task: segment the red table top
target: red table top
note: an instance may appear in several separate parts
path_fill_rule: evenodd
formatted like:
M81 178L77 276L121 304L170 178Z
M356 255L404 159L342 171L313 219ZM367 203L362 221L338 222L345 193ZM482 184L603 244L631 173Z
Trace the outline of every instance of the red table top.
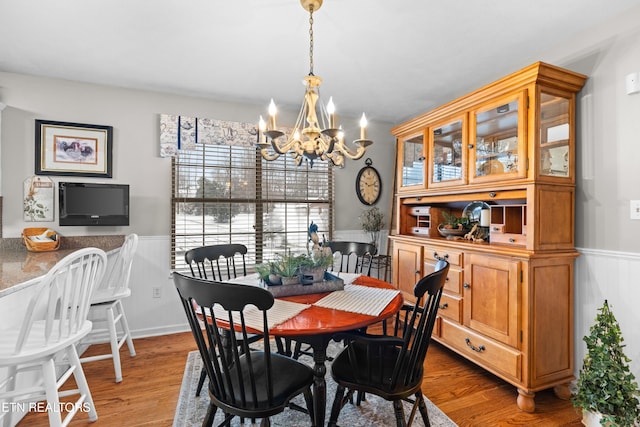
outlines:
M270 329L270 334L280 336L292 336L322 334L330 334L357 329L373 324L390 317L400 310L403 304L403 298L400 292L378 316L374 316L315 306L306 309L294 317ZM328 291L324 293L290 296L278 298L283 300L307 304L311 304L318 301L330 293ZM395 289L391 284L375 278L366 276L360 276L353 283L358 285L382 288Z

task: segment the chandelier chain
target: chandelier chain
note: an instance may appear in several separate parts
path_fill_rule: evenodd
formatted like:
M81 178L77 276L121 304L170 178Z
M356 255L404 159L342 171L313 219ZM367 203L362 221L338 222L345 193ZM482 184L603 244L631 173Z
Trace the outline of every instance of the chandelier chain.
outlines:
M313 55L314 40L313 35L313 7L314 6L310 5L309 10L310 13L309 18L309 35L310 39L309 56L310 70L309 75L314 75L313 70L314 66Z

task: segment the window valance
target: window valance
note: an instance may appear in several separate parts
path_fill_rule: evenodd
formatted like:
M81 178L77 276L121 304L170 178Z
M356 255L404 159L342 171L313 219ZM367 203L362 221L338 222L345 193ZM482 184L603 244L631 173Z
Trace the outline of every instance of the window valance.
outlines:
M241 146L249 147L254 146L257 141L257 126L253 123L246 123L205 118L198 118L178 115L160 114L160 157L173 157L180 150L189 150L194 148L196 144L207 144Z

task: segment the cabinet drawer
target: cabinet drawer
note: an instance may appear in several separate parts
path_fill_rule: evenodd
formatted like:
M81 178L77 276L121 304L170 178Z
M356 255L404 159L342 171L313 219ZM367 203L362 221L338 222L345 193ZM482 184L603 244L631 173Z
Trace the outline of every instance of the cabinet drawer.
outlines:
M505 233L505 234L494 233L492 228L492 232L490 237L491 243L507 244L509 245L526 247L526 235L520 234Z
M463 273L462 270L454 269L450 268L446 280L444 287L445 290L454 293L458 294L462 294Z
M450 319L458 323L462 322L461 316L462 312L462 299L460 298L444 294L443 294L440 301L440 306L438 312L439 315Z
M431 231L429 227L412 227L410 232L414 235L420 236L424 236L429 237L431 232Z
M429 206L413 206L415 207L411 207L409 211L410 215L415 216L417 216L430 215L431 211L431 207Z
M449 293L462 294L463 271L454 267L449 269L445 283L444 287L445 291L448 291ZM435 271L435 264L430 261L425 261L423 268L423 274L427 275Z
M517 381L521 381L521 371L522 357L520 352L512 348L505 346L461 326L454 324L450 321L443 319L440 326L441 339L456 349L465 356L482 364L496 372L501 373Z
M493 233L500 233L500 234L504 233L504 225L500 224L491 224L490 227L490 232Z
M437 248L426 246L424 248L424 257L425 261L437 261L440 259L444 259L448 261L451 265L462 266L463 262L463 252L446 248Z

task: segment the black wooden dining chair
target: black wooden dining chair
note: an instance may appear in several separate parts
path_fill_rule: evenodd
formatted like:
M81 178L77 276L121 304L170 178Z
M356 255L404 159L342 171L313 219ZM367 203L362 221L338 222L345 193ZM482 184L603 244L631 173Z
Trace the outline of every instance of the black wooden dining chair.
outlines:
M274 305L274 297L267 290L255 286L217 282L214 287L210 281L174 273L173 279L186 314L209 380L210 403L203 426L211 426L218 408L225 414L225 426L233 417L262 419L261 426L270 426L269 417L284 411L289 405L291 399L300 394L304 395L308 411L313 424L313 404L311 389L314 380L313 371L310 367L291 358L271 352L266 311ZM249 351L247 339L247 318L256 319L264 334L264 351ZM231 345L224 344L221 329L235 329L245 340L238 342L235 334L229 334ZM246 315L243 311L249 305L258 309L256 316ZM206 320L202 322L203 312Z
M357 273L363 274L368 276L370 275L373 256L377 254L377 249L375 245L367 243L344 241L333 241L327 243L334 255L340 254L337 269L334 264L334 271L342 272Z
M191 270L192 276L217 281L229 280L241 276L246 276L247 273L245 257L248 251L246 246L242 244L218 244L198 247L188 250L185 254L185 260Z
M411 425L418 409L426 426L430 426L427 410L421 389L425 359L436 318L439 304L449 267L449 263L445 260L437 262L434 272L420 279L414 288L416 303L401 330L401 336L393 336L360 334L356 332L341 334L337 338L345 339L348 344L339 354L332 363L331 374L337 384L337 388L328 425L335 427L342 407L350 400L351 394L357 391L375 394L393 403L398 426ZM413 404L408 422L405 419L402 400L410 400Z
M194 248L185 252L185 261L189 266L192 276L213 281L221 281L230 280L242 276L246 276L247 271L246 266L246 262L247 246L240 244L219 244ZM196 396L200 395L206 376L206 370L202 368L196 392ZM249 334L246 338L249 344L258 341L263 338L261 334ZM229 330L222 331L223 339L228 340ZM236 335L236 341L242 344L244 338Z

